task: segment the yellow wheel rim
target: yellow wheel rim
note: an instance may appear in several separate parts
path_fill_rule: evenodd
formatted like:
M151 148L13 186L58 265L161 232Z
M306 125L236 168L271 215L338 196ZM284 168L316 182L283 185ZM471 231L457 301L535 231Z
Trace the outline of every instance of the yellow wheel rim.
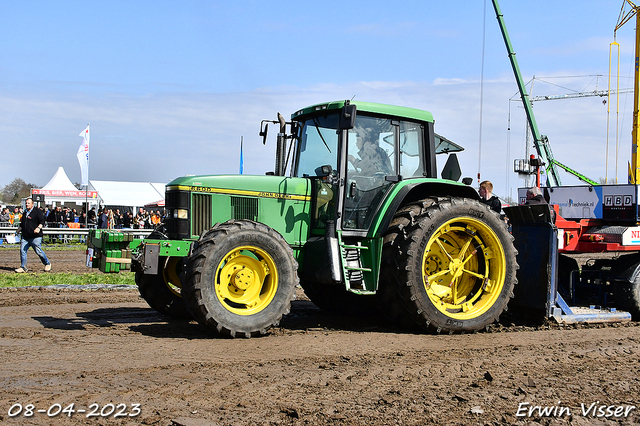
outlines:
M271 302L275 296L277 291L278 275L276 266L270 255L262 249L252 246L243 246L230 251L218 265L216 280L216 294L219 300L229 311L241 315L253 315L265 309Z
M169 290L176 295L181 297L181 282L179 276L179 269L181 265L180 261L182 258L175 257L168 257L162 272L164 281Z
M481 316L495 304L503 289L506 273L506 256L502 245L497 235L487 224L473 218L455 218L439 227L429 240L425 249L422 262L423 282L429 299L438 310L450 318L458 320L467 320Z

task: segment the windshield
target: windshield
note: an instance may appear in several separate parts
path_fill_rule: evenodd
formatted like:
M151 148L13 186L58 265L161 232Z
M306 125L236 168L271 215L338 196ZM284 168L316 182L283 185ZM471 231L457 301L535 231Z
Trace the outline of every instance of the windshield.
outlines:
M297 169L295 175L299 177L310 176L318 176L321 174L319 168L324 165L331 165L334 170L337 170L338 148L338 115L334 114L326 117L318 117L304 121L301 125L299 144L299 152Z

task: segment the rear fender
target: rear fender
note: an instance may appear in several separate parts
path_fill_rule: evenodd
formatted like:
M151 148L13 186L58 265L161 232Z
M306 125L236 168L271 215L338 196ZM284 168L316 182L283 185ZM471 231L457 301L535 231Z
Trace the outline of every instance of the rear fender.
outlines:
M402 181L396 185L385 201L383 208L380 209L378 218L374 222L369 234L371 238L381 237L387 229L393 218L396 211L406 204L412 202L429 197L460 197L481 200L476 190L470 186L454 182L450 182L438 180L421 180L417 183L413 178L412 180Z

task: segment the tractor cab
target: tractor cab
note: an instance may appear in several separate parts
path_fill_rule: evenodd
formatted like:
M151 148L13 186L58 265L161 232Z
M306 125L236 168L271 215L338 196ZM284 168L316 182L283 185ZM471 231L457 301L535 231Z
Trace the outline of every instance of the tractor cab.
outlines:
M361 294L372 294L376 292L379 280L379 261L382 250L382 234L388 227L396 210L407 200L450 190L449 185L437 179L436 154L462 151L461 147L435 134L432 113L416 109L364 102L339 101L307 107L292 114L290 122L285 122L281 115L273 122L280 125L276 156L276 170L273 174L310 180L311 200L309 219L309 237L304 246L304 256L298 259L302 264L302 281L325 285L340 284L346 291ZM267 126L262 121L261 134L266 139ZM457 160L454 155L448 158L454 161L458 170ZM316 266L310 266L311 258Z
M312 228L323 229L329 220L335 220L337 229L352 235L366 236L382 203L394 183L417 177L435 177L436 171L433 125L433 118L430 113L413 109L369 103L344 101L312 106L292 114L296 132L291 174L297 177L306 177L314 180L315 198L316 205L313 209Z

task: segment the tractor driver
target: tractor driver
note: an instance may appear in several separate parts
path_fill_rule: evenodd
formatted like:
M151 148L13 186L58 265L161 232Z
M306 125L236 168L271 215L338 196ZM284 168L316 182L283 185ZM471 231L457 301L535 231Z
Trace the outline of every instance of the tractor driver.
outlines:
M373 176L377 173L382 173L385 175L389 175L393 173L393 168L389 159L388 155L385 150L380 147L376 142L364 137L358 137L356 143L358 150L358 155L360 158L358 159L351 155L347 156L349 160L353 165L362 175L369 176Z

